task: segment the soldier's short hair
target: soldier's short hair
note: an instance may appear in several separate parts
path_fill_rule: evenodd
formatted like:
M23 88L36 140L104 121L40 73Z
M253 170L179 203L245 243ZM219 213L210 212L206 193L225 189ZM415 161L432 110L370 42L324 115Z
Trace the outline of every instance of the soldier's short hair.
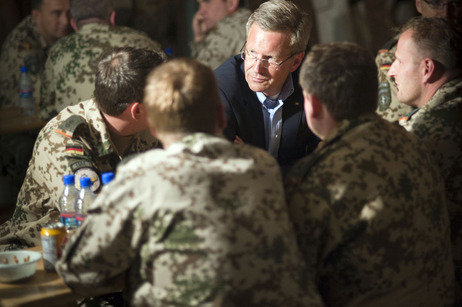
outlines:
M291 38L289 45L291 52L294 53L305 51L307 47L311 29L312 27L312 22L309 15L290 1L282 0L271 0L262 3L251 15L248 20L246 26L246 32L248 37L250 29L253 24L266 31L277 32L285 32L290 34Z
M194 59L181 58L170 61L158 67L149 75L145 91L145 97L144 104L147 110L150 124L159 132L178 134L196 132L215 133L215 126L217 115L220 109L220 101L217 84L213 72L211 68Z
M462 68L462 30L461 25L457 24L450 20L442 18L427 18L419 16L411 19L397 30L399 35L408 30L412 30L411 38L416 46L421 59L415 59L420 60L424 58L429 58L439 63L444 67L445 71L454 72L460 75Z
M111 12L114 10L114 6L111 0L71 0L70 10L70 14L73 19L77 25L83 20L93 18L99 18L97 19L108 21L110 17Z
M122 47L107 51L101 55L100 60L98 64L95 81L95 89L93 95L95 101L101 111L112 116L118 116L133 102L142 102L147 77L152 70L166 60L166 55L161 51L156 51L145 49L138 49L130 47Z
M35 10L39 10L42 4L43 4L43 0L32 0L30 1L31 9Z
M315 45L307 56L301 67L300 78L300 84L305 92L311 94L320 100L327 108L332 117L337 121L356 118L361 115L374 113L377 107L378 82L377 69L372 53L364 48L354 43L344 42L334 43Z

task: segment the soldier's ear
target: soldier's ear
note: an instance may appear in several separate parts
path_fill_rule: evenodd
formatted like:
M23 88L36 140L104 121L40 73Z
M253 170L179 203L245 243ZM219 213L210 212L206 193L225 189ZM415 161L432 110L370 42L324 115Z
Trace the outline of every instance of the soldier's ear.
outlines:
M138 102L133 102L128 106L129 110L129 113L132 119L137 120L138 120L142 119L146 112L146 110L144 107L144 105Z
M71 26L76 33L78 30L77 24L76 24L74 19L72 18L71 17L70 22Z
M236 12L239 6L239 0L227 0L227 3L228 9L231 14L235 12L235 10Z
M421 65L423 80L424 83L430 83L434 80L440 78L439 70L437 70L437 68L436 64L433 60L429 58L426 58L422 60L422 65Z
M111 12L110 16L109 21L111 25L115 25L115 16L116 12L115 10Z
M415 0L415 4L416 8L420 15L421 13L422 15L422 0Z

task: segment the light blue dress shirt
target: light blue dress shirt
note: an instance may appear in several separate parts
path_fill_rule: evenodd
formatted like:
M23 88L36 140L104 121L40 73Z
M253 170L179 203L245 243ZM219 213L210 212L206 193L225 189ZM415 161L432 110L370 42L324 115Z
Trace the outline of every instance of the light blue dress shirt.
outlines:
M257 97L261 103L264 122L265 138L265 147L268 152L277 159L280 142L282 130L282 109L284 102L294 91L293 81L290 73L287 79L283 86L282 91L278 94L272 97L267 97L261 92L256 92ZM278 105L272 109L267 109L264 103L267 98L273 99L278 101Z

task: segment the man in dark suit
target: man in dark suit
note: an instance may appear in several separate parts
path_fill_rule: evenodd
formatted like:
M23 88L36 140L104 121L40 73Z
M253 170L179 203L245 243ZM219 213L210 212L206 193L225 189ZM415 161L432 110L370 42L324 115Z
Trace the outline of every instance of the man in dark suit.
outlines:
M294 162L312 151L316 146L319 140L309 129L306 123L303 106L303 95L298 80L299 73L298 69L303 60L308 42L311 26L311 22L306 14L290 1L272 0L263 3L250 17L246 26L247 40L242 49L240 55L234 56L215 70L222 101L225 105L228 124L224 131L224 135L230 140L236 143L248 143L267 150L277 159L283 171L290 167Z

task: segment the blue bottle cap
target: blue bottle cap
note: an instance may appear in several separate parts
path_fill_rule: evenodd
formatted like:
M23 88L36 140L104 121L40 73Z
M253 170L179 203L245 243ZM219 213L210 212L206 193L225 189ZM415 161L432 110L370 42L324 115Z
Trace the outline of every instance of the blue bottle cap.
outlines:
M63 181L65 185L73 184L75 183L75 179L73 178L75 178L73 174L68 174L63 176Z
M22 72L27 72L28 70L27 66L22 66L20 67L21 71Z
M81 188L90 187L91 187L92 183L91 180L91 178L87 177L81 177L80 180L80 184Z
M108 184L110 182L114 179L114 173L112 172L106 172L101 175L102 183L104 185Z

